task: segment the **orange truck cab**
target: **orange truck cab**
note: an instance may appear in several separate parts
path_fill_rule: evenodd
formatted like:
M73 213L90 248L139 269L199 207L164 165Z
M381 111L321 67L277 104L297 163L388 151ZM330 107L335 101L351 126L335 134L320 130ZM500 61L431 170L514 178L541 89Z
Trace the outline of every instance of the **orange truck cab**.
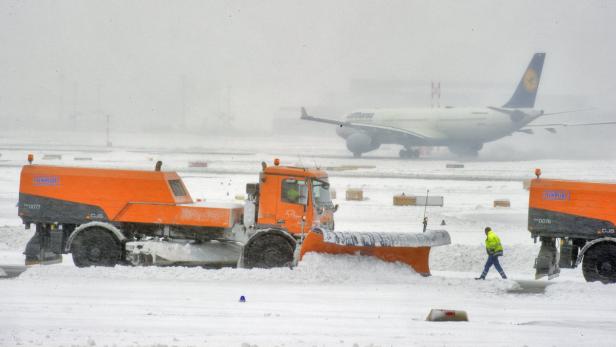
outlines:
M532 237L541 241L541 248L535 264L537 278L545 276L551 278L557 276L562 268L572 268L582 263L583 275L587 281L601 281L605 283L616 283L616 184L572 181L540 178L541 170L536 170L537 179L531 180L529 200L528 228ZM560 239L560 252L557 248L557 239Z
M272 168L264 164L257 184L247 184L248 198L243 205L231 203L224 204L194 203L178 173L173 172L67 167L40 165L25 165L21 170L18 212L27 228L33 223L37 230L25 249L27 264L60 261L62 253L71 253L76 266L104 265L109 267L119 263L154 265L176 265L270 267L290 265L295 261L297 240L314 227L334 228L333 214L336 208L331 201L326 173L320 170L282 166L277 162Z
M260 226L275 226L280 227L297 236L307 233L314 227L324 226L330 229L334 228L333 214L336 209L331 200L327 172L320 170L275 165L271 167L265 167L260 176L260 181L258 185L252 185L259 190L250 190L249 184L249 201L254 201L258 205L256 223Z

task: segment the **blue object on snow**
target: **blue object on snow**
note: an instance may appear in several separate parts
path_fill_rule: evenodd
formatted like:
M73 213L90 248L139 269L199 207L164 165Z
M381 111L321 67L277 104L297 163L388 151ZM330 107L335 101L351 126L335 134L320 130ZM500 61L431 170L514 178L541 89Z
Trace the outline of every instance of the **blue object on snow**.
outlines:
M240 296L239 302L246 302L245 296L241 295L243 296Z

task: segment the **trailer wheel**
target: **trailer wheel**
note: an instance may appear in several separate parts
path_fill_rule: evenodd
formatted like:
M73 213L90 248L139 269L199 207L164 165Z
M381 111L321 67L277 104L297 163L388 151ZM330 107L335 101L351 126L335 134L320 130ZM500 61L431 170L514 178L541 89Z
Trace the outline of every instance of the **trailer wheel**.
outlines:
M244 247L243 260L243 266L246 268L264 268L287 267L292 265L294 253L294 247L285 236L279 234L281 231L274 230L254 236Z
M584 277L588 282L599 281L605 284L612 283L616 283L616 244L609 242L601 242L588 249L584 255L582 268Z
M73 260L76 266L80 267L97 266L107 266L112 267L116 265L121 258L122 252L119 242L104 228L96 227L91 227L78 234L73 242L71 249Z

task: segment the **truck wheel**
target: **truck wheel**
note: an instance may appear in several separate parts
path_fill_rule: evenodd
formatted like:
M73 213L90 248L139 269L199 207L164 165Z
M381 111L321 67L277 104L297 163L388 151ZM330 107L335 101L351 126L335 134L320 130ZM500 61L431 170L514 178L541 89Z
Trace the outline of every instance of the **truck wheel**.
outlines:
M273 231L257 235L250 240L244 248L243 259L243 266L246 268L261 268L290 267L293 261L294 247L284 236Z
M612 283L616 283L616 244L609 242L602 242L588 249L584 255L582 268L584 277L588 282L599 281L605 284Z
M107 266L112 267L116 265L121 258L122 252L120 245L114 237L104 228L92 227L79 233L74 240L71 248L73 260L76 266L80 267L97 266Z

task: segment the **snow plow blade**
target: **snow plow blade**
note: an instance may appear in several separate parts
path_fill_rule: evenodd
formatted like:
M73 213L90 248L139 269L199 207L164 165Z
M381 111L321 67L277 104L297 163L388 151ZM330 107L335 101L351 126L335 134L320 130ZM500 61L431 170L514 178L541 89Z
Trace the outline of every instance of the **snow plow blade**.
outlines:
M26 271L27 267L26 266L16 265L0 265L0 278L11 278L19 276L22 272Z
M535 278L536 280L547 276L549 280L558 277L560 272L559 263L559 255L556 246L556 238L541 237L541 245L539 253L535 260L535 264L534 266L536 270Z
M446 245L451 243L450 237L447 231L441 230L433 230L422 233L375 233L361 232L355 233L335 232L315 227L306 237L303 242L300 253L300 259L307 253L312 252L332 254L355 254L367 256L373 256L388 262L401 262L409 265L418 273L425 276L430 276L429 263L429 255L431 247Z

